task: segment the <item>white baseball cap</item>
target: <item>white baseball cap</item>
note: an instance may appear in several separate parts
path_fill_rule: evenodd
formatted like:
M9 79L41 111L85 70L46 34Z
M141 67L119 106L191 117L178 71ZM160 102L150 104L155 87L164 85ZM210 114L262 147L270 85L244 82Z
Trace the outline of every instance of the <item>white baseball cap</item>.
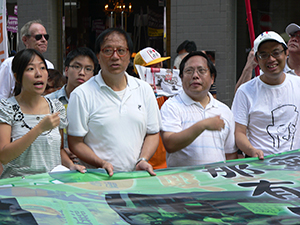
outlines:
M298 31L300 31L300 26L296 25L298 24L292 23L288 25L285 30L288 35L290 35Z
M277 42L285 45L287 49L287 46L284 40L283 39L280 35L273 31L265 31L256 38L254 42L254 53L256 54L260 45L261 44L266 41L277 41Z

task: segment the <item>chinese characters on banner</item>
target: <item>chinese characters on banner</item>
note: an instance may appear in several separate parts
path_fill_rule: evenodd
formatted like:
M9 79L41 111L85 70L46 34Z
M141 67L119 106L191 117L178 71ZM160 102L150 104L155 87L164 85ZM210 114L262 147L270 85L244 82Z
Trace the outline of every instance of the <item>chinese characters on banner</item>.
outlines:
M247 158L190 167L178 167L156 170L156 176L150 176L146 171L116 172L110 178L104 169L88 169L85 174L73 171L45 173L28 176L0 179L0 221L10 221L10 224L114 224L122 225L131 224L155 225L162 224L216 224L223 225L258 224L271 225L300 224L300 149L273 155L266 156L263 161L256 158Z

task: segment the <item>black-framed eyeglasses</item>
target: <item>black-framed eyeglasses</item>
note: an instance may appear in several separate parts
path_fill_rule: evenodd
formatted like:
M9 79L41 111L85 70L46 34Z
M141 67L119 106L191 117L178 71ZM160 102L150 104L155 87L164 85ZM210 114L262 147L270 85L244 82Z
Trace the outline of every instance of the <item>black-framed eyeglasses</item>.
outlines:
M85 74L90 75L94 73L94 69L91 67L85 67L78 65L69 65L69 67L73 68L75 71L79 73L84 67L84 70Z
M195 73L196 70L197 72L197 74L201 76L201 75L205 75L207 73L208 69L200 67L197 68L189 67L187 68L182 72L185 74L191 76Z
M276 50L271 53L265 53L257 54L257 55L259 58L264 60L269 58L270 56L270 55L275 58L279 58L280 56L284 51L285 50Z
M104 48L100 50L104 55L104 56L109 57L111 57L114 53L115 51L118 55L118 56L122 57L126 56L129 50L128 48L123 47L115 48L115 49L111 47L107 47L105 48Z
M48 42L49 36L49 34L38 34L36 35L26 35L30 37L31 37L31 36L35 38L36 40L37 41L43 38L41 37L44 37Z

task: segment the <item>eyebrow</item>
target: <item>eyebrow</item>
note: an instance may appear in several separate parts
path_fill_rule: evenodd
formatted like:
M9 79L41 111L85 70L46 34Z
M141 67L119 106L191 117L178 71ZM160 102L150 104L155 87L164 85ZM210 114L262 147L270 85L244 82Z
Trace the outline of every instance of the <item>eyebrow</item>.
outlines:
M202 69L208 69L206 67L200 66L195 67L189 66L184 69L187 69L193 68Z
M75 60L74 64L79 64L77 65L84 66L82 64L76 61ZM93 67L93 65L87 65L84 67Z
M271 51L272 52L279 50L280 51L285 49L276 48ZM268 53L265 51L259 51L259 53Z
M28 63L28 65L26 66L33 65L31 66L36 65L44 64L44 65L46 64L42 61L37 64L31 63L33 62Z

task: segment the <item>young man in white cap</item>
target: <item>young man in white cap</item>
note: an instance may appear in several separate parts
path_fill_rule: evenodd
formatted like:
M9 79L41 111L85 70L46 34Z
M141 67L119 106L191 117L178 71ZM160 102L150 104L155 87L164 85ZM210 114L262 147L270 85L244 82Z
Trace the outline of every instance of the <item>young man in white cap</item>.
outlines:
M158 68L162 68L163 66L162 62L168 59L170 59L170 57L161 57L160 53L159 53L154 49L150 47L146 47L137 53L134 58L134 70L136 74L138 74L137 70L135 66L136 65L140 65L145 67Z
M266 31L258 36L254 42L254 49L255 59L262 70L263 74L240 86L236 93L233 101L232 108L236 123L235 136L237 147L249 156L263 159L264 155L268 155L296 149L300 148L300 139L295 137L300 137L299 117L300 97L299 93L300 77L284 73L285 64L288 53L287 45L279 34L272 31Z
M290 38L287 45L288 46L289 54L287 58L286 63L284 70L285 73L300 76L300 26L294 23L290 23L286 28L286 32L290 37ZM257 63L254 59L254 55L253 48L249 53L246 64L240 77L235 87L235 93L236 91L240 85L250 80L252 76L252 72L255 67L257 66Z

